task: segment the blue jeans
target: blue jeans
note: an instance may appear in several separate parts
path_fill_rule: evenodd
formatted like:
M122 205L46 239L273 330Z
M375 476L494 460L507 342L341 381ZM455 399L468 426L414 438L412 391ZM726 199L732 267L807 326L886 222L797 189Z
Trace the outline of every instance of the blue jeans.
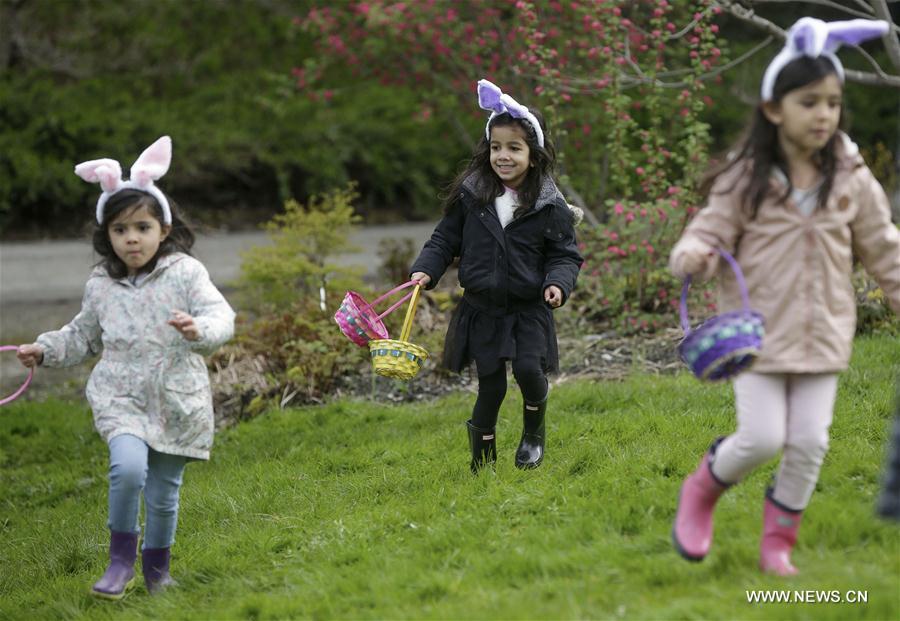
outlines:
M136 436L126 434L114 437L109 441L110 459L109 484L109 527L111 531L135 533L140 531L139 517L140 499L142 489L145 503L145 529L142 549L150 549L170 547L174 541L179 503L179 495L186 458L157 452Z

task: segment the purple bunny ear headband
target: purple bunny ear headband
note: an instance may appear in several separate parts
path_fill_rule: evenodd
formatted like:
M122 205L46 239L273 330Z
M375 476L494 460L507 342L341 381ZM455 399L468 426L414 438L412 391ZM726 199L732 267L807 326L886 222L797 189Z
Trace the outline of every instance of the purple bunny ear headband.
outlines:
M889 22L882 20L857 19L844 21L826 22L812 17L804 17L797 21L788 31L784 48L771 62L765 72L761 88L761 101L771 101L773 96L773 87L780 72L788 63L803 56L815 58L821 56L829 59L833 64L841 82L844 82L844 69L835 52L843 44L855 45L864 41L882 36L889 31Z
M170 136L162 136L146 149L133 164L130 170L130 180L124 181L121 176L121 165L115 160L106 158L82 162L75 167L75 173L89 183L99 183L103 191L98 200L96 210L97 223L102 225L105 205L109 197L122 190L134 189L149 193L158 201L162 209L165 224L171 225L172 219L170 206L164 194L155 186L154 181L162 177L167 171L171 161L172 145Z
M490 141L490 122L496 116L503 113L508 113L514 118L526 120L534 129L539 146L544 147L544 134L537 119L526 106L520 104L510 96L504 93L495 85L486 79L480 79L477 85L478 102L481 108L492 112L486 126L486 138Z

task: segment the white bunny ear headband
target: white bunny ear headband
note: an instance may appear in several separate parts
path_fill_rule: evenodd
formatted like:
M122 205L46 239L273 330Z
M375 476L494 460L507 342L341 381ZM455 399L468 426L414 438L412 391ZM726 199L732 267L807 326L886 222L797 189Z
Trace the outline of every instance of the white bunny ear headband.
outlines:
M509 113L513 118L522 119L528 122L534 129L539 147L544 147L544 134L539 122L526 106L520 104L510 96L504 93L495 85L486 79L480 79L477 84L478 101L481 108L492 112L486 126L486 139L490 141L490 123L493 118L502 113Z
M162 136L146 149L142 153L131 167L129 181L123 181L121 174L121 167L118 161L106 158L82 162L75 167L75 173L89 183L99 183L103 191L98 200L96 210L96 217L98 224L102 224L105 204L111 196L122 190L135 189L151 194L161 206L165 224L171 225L172 219L169 203L164 194L155 186L154 181L162 177L168 170L171 161L172 145L170 136Z
M771 62L765 72L761 88L761 98L764 102L772 100L774 84L781 70L790 62L803 56L814 58L822 56L831 61L841 82L844 82L844 69L836 53L842 44L856 45L864 41L882 36L888 32L890 26L887 21L880 20L857 19L844 21L826 22L812 17L804 17L797 21L788 31L784 48Z

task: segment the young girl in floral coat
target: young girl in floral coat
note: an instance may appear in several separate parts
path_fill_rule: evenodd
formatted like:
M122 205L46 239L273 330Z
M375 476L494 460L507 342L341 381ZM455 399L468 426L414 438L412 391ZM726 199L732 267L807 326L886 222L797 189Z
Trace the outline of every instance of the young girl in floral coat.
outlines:
M675 275L719 276L721 311L737 310L742 307L738 280L715 251L717 247L734 255L743 270L752 306L765 317L766 336L754 367L734 381L738 429L726 438L715 441L682 487L672 535L677 551L688 560L701 561L708 553L712 540L713 510L719 496L758 467L781 453L781 464L764 502L759 564L763 571L785 576L798 573L791 560L802 515L814 490L827 449L839 374L849 363L856 322L855 297L851 279L854 256L877 281L894 310L900 312L900 234L891 221L888 199L849 137L839 130L843 106L843 69L835 53L842 43L856 44L888 32L888 23L863 19L829 23L804 17L790 29L786 46L765 71L760 102L749 135L720 169L714 170L706 182L708 202L689 225L670 256Z
M146 517L142 551L143 576L148 591L154 593L173 583L169 575L170 547L174 540L183 470L188 459L208 460L213 438L213 410L207 370L202 355L211 353L233 336L234 312L210 279L204 266L188 254L195 238L165 195L153 183L167 172L171 157L171 141L166 135L145 150L132 167L130 180L122 181L119 163L108 158L78 164L74 172L89 182L100 182L103 191L97 204L93 245L102 260L89 276L80 313L60 330L41 334L34 344L19 346L18 357L25 366L63 367L77 364L94 355L102 355L88 381L86 394L93 411L95 427L108 444L110 454L109 491L110 565L91 591L96 596L118 600L133 583L138 540L140 495L143 490Z

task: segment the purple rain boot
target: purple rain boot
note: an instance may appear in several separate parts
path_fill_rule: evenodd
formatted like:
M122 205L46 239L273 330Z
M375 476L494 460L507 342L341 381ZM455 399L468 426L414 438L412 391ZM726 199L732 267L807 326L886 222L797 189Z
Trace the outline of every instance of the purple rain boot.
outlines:
M790 555L796 541L803 510L791 510L777 502L772 497L773 491L770 487L767 492L764 506L763 531L760 546L760 569L766 573L771 573L784 577L795 575L799 572L791 562Z
M175 584L169 573L170 553L170 547L165 548L147 549L142 549L142 569L146 588L151 595L160 593L169 587Z
M704 455L697 469L686 478L681 488L678 506L672 532L672 539L675 547L681 556L690 561L701 561L708 553L712 543L713 527L713 513L716 502L721 495L730 485L718 480L711 470L711 462L717 447L724 438L718 438Z
M109 549L110 563L102 577L93 586L91 592L94 596L115 600L121 599L129 588L133 587L135 573L134 566L137 554L138 533L133 533L110 531L111 535Z

